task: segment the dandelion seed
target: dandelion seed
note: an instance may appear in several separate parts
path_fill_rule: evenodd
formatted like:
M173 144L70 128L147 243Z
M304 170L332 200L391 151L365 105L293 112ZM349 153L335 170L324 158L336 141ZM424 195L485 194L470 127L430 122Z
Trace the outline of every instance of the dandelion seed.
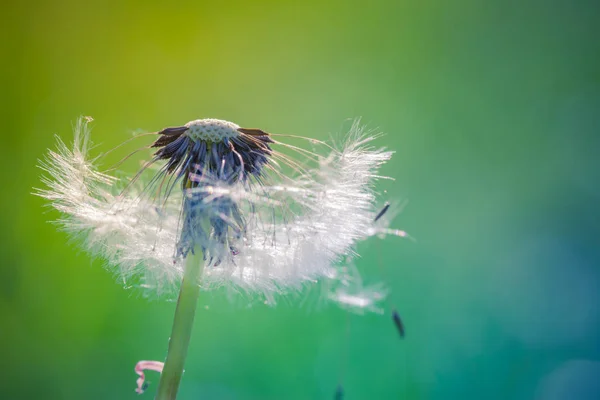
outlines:
M347 265L338 269L336 278L331 279L333 287L331 287L328 296L329 299L337 304L342 308L358 314L362 314L366 311L382 314L384 309L378 304L387 296L387 291L382 284L377 284L366 286L364 285L360 274L357 268L347 260Z
M404 325L401 319L399 314L395 308L392 312L392 318L398 332L403 339L405 335L405 333Z
M389 202L388 204L387 202L382 209L376 216L374 219L374 222L377 222L388 210L390 206Z
M335 301L342 307L348 310L361 314L365 311L368 311L380 314L383 314L383 309L377 303L386 297L386 291L379 287L379 285L374 286L361 288L357 290L353 290L342 286L330 295L330 299Z
M344 398L344 390L342 385L341 384L337 386L334 396L334 400L343 400Z

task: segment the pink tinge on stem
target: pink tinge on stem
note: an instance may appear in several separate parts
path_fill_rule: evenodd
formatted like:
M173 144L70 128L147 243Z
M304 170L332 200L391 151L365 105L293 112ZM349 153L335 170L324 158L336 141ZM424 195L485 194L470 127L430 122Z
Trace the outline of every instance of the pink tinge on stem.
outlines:
M137 363L135 367L135 371L140 377L136 380L137 386L135 390L138 394L143 394L146 387L144 384L145 380L145 376L143 371L148 370L156 371L162 373L163 368L165 363L157 361L150 361L142 360Z

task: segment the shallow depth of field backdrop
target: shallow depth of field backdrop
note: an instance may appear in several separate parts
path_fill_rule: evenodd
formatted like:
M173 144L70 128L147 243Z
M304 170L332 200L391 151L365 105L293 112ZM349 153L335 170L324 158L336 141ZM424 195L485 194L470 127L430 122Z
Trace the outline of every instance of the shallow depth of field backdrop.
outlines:
M44 201L29 194L40 185L36 160L55 144L54 133L71 140L71 125L79 115L92 115L97 152L106 151L139 131L153 131L199 118L215 117L274 132L324 138L344 131L353 117L388 134L378 142L397 152L383 172L397 180L378 184L389 200L410 202L393 224L411 233L418 241L395 238L364 243L358 263L369 284L385 278L407 327L407 339L400 340L388 315L350 316L348 336L345 311L320 304L313 294L304 303L283 301L275 308L228 299L221 293L202 295L181 390L180 399L331 399L342 375L347 399L588 399L599 393L600 359L600 270L600 74L597 6L593 1L485 2L467 1L309 2L192 2L176 5L163 1L130 2L64 1L2 4L1 125L0 399L136 399L134 365L140 359L164 359L175 303L147 300L121 283L46 221L59 215L43 209ZM150 372L150 388L142 398L152 399L159 376ZM107 159L106 167L136 147L131 146ZM134 172L141 156L122 167Z

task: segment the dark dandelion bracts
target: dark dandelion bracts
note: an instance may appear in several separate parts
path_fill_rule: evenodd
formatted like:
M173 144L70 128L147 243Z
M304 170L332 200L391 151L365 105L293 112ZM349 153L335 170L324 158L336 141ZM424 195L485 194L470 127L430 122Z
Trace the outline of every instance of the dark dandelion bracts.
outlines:
M63 215L61 225L72 234L85 237L84 245L91 253L102 256L128 286L138 286L148 293L172 296L178 289L182 278L184 261L193 249L202 250L206 260L198 282L203 290L224 287L260 298L273 305L278 296L300 292L305 286L322 281L330 291L326 297L342 306L360 311L379 309L373 305L385 296L386 291L377 286L363 287L357 269L351 266L357 244L369 238L390 235L405 236L404 232L387 228L388 221L378 207L378 194L374 189L379 167L390 159L392 152L373 146L374 135L355 123L338 146L316 140L243 128L231 122L213 119L194 120L182 126L166 128L156 133L159 137L149 146L156 151L136 175L130 178L119 179L99 171L95 164L101 157L90 158L90 119L81 118L76 126L73 146L69 147L59 140L58 151L49 153L42 167L49 175L43 179L49 189L40 191ZM303 142L305 146L286 143L287 138Z
M213 119L194 120L181 127L166 128L159 132L160 138L151 146L160 149L155 153L153 161L165 160L165 164L156 177L171 175L175 177L167 188L167 195L172 191L172 187L180 180L184 191L182 218L183 222L177 246L177 256L186 256L197 244L210 260L209 264L218 265L223 257L236 255L238 251L232 242L241 239L245 230L246 224L238 205L228 197L211 196L211 189L216 181L229 185L240 184L244 185L261 184L263 170L272 151L268 144L273 142L267 133L259 130L243 129L230 122Z

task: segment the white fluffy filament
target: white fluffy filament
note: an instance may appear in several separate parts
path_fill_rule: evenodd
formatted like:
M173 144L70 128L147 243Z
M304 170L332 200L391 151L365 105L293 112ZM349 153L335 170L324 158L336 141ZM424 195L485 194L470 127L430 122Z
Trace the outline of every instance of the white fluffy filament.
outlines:
M372 236L400 232L391 230L375 219L380 209L373 186L379 167L390 159L392 152L373 147L371 142L374 138L355 122L340 149L324 145L326 153L312 158L318 162L311 167L303 167L299 176L289 178L277 169L263 185L230 185L217 181L200 189L211 192L208 198L225 197L236 203L246 219L244 234L233 243L237 253L204 270L200 283L204 290L225 286L240 292L260 295L268 302L273 303L276 295L298 291L307 283L325 280L333 292L327 297L347 307L376 310L374 303L383 297L384 291L356 289L355 293L344 284L347 280L343 263L355 257L355 244ZM174 257L179 233L183 191L175 189L169 197L158 202L131 187L120 194L117 188L128 184L98 171L89 155L90 137L89 118L81 118L76 125L72 149L59 139L57 151L50 151L41 166L47 173L44 181L48 188L38 192L65 216L59 222L68 232L85 237L85 246L91 253L102 256L124 281L144 288L159 295L175 293L183 273L181 257ZM200 207L204 216L220 218L227 224L234 224L211 207L212 202L205 200Z

